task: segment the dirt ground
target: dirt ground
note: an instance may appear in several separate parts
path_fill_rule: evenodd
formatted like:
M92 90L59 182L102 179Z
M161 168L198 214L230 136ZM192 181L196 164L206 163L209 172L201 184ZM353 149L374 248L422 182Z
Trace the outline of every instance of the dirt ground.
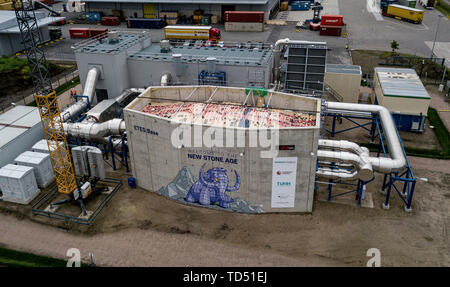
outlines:
M378 176L375 182L369 184L368 189L374 199L374 208L362 208L352 205L315 201L312 214L240 214L184 205L154 193L137 188L133 189L126 186L127 174L121 177L125 184L112 199L102 213L89 228L31 215L31 207L0 202L0 209L4 214L0 216L0 244L13 248L63 258L68 248L77 247L83 252L83 258L87 259L87 252L94 252L97 265L120 266L344 266L365 266L368 259L365 254L369 248L380 248L382 266L450 266L449 218L450 176L447 161L409 157L417 177L427 178L429 182L418 182L414 198L412 213L406 213L399 197L395 194L391 195L390 210L384 210L381 206L385 196L379 192L382 178ZM109 176L120 176L118 172Z

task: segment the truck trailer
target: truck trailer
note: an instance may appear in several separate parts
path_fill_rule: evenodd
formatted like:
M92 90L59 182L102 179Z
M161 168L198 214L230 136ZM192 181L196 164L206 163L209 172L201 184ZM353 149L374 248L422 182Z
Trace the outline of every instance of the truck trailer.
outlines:
M422 22L424 15L424 11L419 9L404 6L395 4L393 4L386 7L386 8L382 10L382 15L387 17L391 17L396 19L405 21L413 23L419 24Z
M164 28L164 33L165 39L188 39L205 40L220 41L221 37L220 29L214 28L210 26L189 26L173 25L169 25Z

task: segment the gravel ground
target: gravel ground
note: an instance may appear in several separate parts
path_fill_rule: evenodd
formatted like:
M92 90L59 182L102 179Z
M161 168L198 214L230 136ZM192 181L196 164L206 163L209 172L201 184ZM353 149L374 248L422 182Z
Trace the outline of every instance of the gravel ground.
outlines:
M10 216L0 215L0 242L7 247L63 259L69 248L76 248L80 250L83 261L89 262L89 252L94 252L95 263L100 266L311 266L343 265L336 261L317 257L309 258L294 258L266 251L246 249L203 239L196 236L188 236L180 234L170 234L149 230L135 229L91 236L75 235L63 230L16 218Z

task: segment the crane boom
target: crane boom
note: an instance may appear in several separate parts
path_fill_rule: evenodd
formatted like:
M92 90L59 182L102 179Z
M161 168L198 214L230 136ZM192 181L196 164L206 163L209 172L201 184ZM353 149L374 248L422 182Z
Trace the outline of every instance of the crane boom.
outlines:
M61 117L56 94L52 87L50 76L43 48L39 47L41 43L41 37L37 21L34 10L33 0L12 0L13 4L27 59L33 84L34 96L38 107L45 136L58 189L58 192L69 195L73 195L74 191L78 191L78 189L73 167L68 148L66 136L63 127L63 122ZM74 197L78 199L78 192Z

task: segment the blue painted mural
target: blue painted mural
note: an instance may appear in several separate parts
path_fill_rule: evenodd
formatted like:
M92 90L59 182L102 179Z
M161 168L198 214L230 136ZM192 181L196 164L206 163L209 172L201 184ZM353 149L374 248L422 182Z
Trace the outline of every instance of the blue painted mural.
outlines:
M187 204L207 207L215 209L226 210L245 213L261 213L264 211L258 206L252 206L235 194L232 198L230 194L238 192L241 184L241 180L237 171L233 171L236 177L234 186L229 186L231 181L225 168L213 167L204 173L204 164L200 170L198 179L191 173L188 167L183 167L178 174L168 185L163 187L156 191L158 194L178 201Z
M186 201L193 203L197 202L203 205L217 204L224 208L229 208L233 200L225 193L228 192L237 191L240 186L240 179L237 171L234 171L236 176L236 182L234 186L228 186L229 180L226 169L217 167L210 169L205 173L203 172L205 164L201 168L199 174L199 178L190 189L186 197Z

